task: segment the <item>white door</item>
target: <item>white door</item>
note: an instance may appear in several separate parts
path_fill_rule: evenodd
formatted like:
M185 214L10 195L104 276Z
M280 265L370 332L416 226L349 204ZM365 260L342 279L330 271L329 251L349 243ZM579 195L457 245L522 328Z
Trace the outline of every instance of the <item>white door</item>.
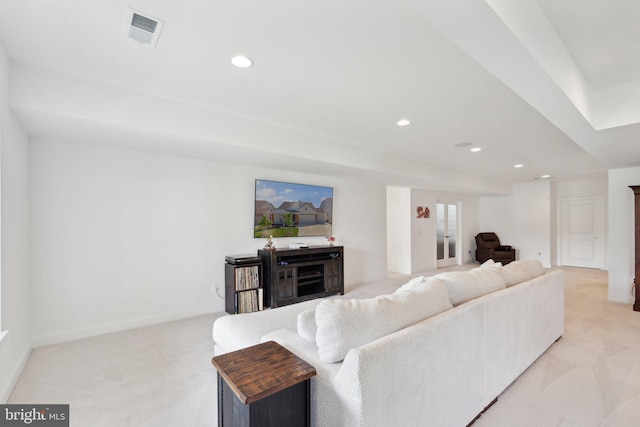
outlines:
M561 211L560 231L561 243L561 265L591 268L602 268L604 244L604 202L602 198L590 198L586 199L562 200L560 205Z
M458 229L458 213L457 204L453 203L437 202L436 207L436 223L437 227L436 240L437 249L436 247L437 258L436 263L438 268L454 265L458 263L457 253Z

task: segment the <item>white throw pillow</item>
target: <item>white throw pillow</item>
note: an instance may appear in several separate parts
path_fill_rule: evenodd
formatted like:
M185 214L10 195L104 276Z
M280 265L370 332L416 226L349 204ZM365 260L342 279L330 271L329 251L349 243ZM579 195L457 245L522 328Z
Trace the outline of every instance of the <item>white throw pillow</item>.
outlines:
M369 299L329 299L322 302L316 307L316 322L317 326L316 339L320 359L325 362L330 363L342 361L350 350L376 340L448 309L452 307L448 296L446 287L441 282L435 281L430 286L424 285L419 289L402 291Z
M488 260L481 264L480 267L481 268L486 268L495 265L495 261L492 259L488 259Z
M480 268L483 269L495 269L500 268L503 266L501 262L496 262L492 259L489 259L480 265Z
M395 291L396 292L404 290L409 290L420 284L424 283L426 279L424 276L418 276L414 278L413 278L406 283L404 284Z
M495 262L491 259L489 259L482 264L478 267L472 269L471 271L487 269L492 269L496 270L502 267L503 266L501 262Z
M525 259L511 262L503 267L499 271L505 281L507 287L520 283L545 274L544 268L539 260L535 259Z
M414 281L415 279L409 282L397 289L394 293L401 292L409 290L428 290L434 287L442 286L446 287L443 282L438 279L438 276L427 276L429 277L419 276L423 280L418 281Z
M310 341L315 341L317 326L315 319L315 309L311 309L302 312L298 314L297 319L297 331L299 335L306 339Z
M461 271L442 273L434 276L443 281L447 288L451 302L455 306L494 291L506 288L505 281L499 272L506 267L500 269L488 268L484 268L467 271Z

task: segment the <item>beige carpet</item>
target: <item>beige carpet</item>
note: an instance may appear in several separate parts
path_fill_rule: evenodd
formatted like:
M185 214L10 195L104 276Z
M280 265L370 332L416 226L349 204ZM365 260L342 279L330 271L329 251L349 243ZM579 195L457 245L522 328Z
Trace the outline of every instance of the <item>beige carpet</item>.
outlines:
M216 315L209 315L59 344L34 349L27 364L10 398L9 403L52 403L70 404L70 425L76 427L142 427L217 426L216 373L210 362L213 355L211 328Z
M615 427L640 426L640 312L633 312L631 304L620 304L607 301L607 275L604 271L563 267L566 273L566 313L565 334L501 395L498 402L475 423L473 427L522 427L573 426L577 427L606 426Z
M35 349L8 403L69 403L71 407L71 425L75 427L114 426L217 426L215 372L210 363L213 352L211 326L216 315L205 316L55 345ZM617 426L640 426L640 313L632 312L630 304L619 304L606 301L606 272L585 269L563 268L567 272L566 291L566 331L563 337L511 386L503 393L498 402L475 423L474 427Z

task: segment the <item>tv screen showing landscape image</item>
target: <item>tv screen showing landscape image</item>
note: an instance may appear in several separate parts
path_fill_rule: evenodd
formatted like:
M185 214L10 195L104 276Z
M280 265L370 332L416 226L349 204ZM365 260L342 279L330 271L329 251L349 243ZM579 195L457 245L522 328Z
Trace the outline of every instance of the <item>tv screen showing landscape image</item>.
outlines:
M257 179L255 183L255 209L254 238L281 237L296 237L323 236L327 237L332 235L333 187L328 187L263 180Z

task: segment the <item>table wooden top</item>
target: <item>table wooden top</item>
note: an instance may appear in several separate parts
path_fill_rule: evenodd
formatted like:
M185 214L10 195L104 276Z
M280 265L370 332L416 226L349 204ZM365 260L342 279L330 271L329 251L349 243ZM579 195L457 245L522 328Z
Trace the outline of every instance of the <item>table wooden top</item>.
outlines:
M270 341L233 352L214 357L212 363L230 387L243 403L248 404L278 392L312 377L317 374L315 368L274 341Z

